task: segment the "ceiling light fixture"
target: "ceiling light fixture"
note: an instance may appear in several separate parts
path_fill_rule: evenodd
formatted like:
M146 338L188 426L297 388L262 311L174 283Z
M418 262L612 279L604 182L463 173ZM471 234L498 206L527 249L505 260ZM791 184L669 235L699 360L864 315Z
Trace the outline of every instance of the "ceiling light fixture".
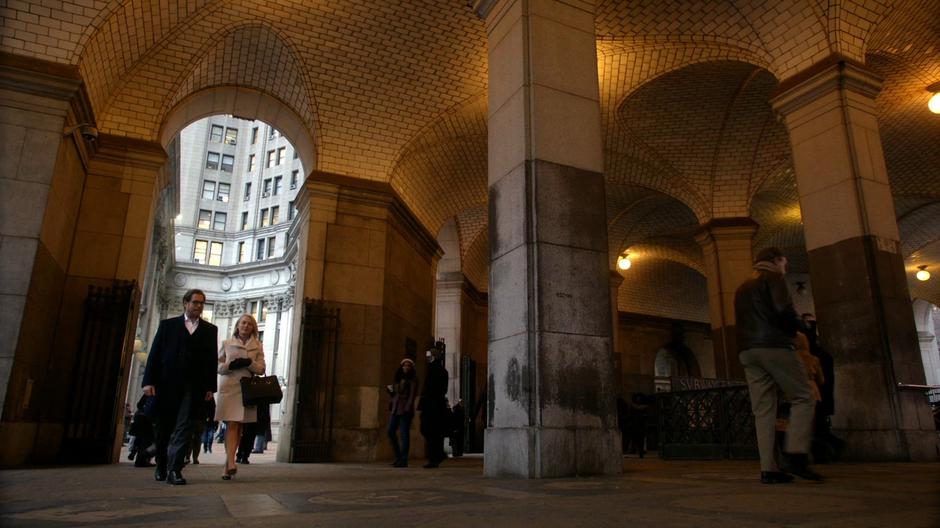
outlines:
M929 280L931 275L927 270L926 272L927 265L921 265L917 267L919 271L914 275L918 280L923 282Z
M627 252L623 255L619 256L617 262L617 266L619 269L624 271L630 269L632 263Z
M928 107L931 112L936 114L940 114L940 81L927 87L927 91L933 94L928 103Z

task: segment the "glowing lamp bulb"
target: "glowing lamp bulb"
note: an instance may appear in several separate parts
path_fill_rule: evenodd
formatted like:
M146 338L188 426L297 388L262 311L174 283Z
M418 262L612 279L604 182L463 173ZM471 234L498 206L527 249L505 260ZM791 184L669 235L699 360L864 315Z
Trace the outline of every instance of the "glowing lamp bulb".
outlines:
M622 256L618 258L617 265L620 270L628 270L632 266L632 262L630 260L628 256Z
M936 114L940 114L940 92L936 93L935 92L928 102L928 107L931 112Z
M926 266L919 266L919 271L914 275L918 280L923 282L929 280L930 276L930 272L926 271Z

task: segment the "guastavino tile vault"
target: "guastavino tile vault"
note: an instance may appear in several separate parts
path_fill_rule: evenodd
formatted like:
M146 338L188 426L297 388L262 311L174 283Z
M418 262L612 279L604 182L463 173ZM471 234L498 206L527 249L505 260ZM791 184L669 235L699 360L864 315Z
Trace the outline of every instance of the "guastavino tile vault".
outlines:
M940 277L918 280L917 271L940 274L940 118L927 104L940 87L940 3L933 1L448 0L387 2L284 0L6 0L0 10L0 323L7 333L0 346L1 465L113 461L120 447L121 413L158 318L181 310L177 297L186 287L205 287L215 317L250 310L266 314L264 345L279 351L287 398L279 410L279 461L295 461L311 395L324 388L302 380L306 304L339 311L328 387L334 461L390 460L384 387L402 357L420 355L435 336L446 338L451 398L486 402L473 441L485 440L485 475L539 477L619 473L621 465L616 397L668 388L670 378L741 379L734 334L733 292L749 274L756 249L781 246L790 258L789 282L799 311L817 314L823 344L835 357L837 409L832 421L850 459L936 461L939 441L924 394L897 385L940 385L936 322ZM201 179L189 186L179 175L195 143L207 151ZM254 126L272 146L249 149ZM185 193L210 205L180 208ZM210 116L193 140L184 128Z

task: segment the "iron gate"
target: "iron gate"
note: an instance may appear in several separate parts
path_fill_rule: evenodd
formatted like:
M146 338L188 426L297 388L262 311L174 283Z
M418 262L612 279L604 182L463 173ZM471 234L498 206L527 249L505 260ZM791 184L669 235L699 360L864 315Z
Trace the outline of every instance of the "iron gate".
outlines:
M751 409L747 386L742 385L696 390L657 393L657 404L659 419L659 454L662 459L754 459L758 457L754 419Z
M118 425L123 422L124 406L125 370L133 345L134 310L138 302L139 292L135 281L116 281L109 287L90 286L85 300L81 335L70 391L61 455L63 463L110 464L118 446Z
M338 345L338 335L340 320L340 310L326 307L322 301L305 298L301 323L301 339L297 369L298 375L294 382L296 394L294 413L293 441L290 462L329 462L332 458L332 439Z

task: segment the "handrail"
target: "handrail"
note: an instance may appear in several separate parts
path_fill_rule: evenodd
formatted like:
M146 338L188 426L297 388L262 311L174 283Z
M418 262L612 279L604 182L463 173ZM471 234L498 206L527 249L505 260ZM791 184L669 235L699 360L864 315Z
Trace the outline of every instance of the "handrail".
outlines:
M934 385L912 384L907 384L899 382L896 386L900 389L917 390L931 390L940 389L940 385Z

